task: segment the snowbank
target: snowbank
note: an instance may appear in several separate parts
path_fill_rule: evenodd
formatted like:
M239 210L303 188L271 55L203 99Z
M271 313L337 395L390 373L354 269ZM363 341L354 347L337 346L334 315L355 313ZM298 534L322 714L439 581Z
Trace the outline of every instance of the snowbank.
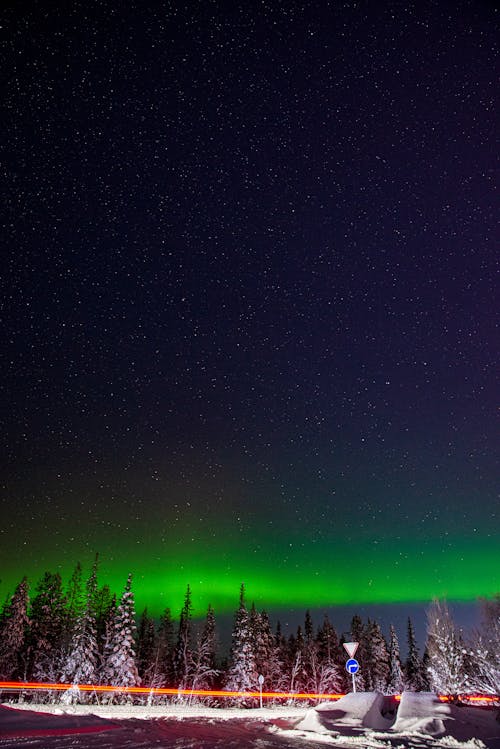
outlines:
M415 693L405 692L402 696L397 719L394 725L393 730L401 733L427 735L435 737L441 737L442 744L453 740L459 744L463 743L500 749L500 724L496 719L495 711L490 709L485 710L477 707L459 706L447 703L441 703L433 693Z
M463 749L500 749L500 723L496 721L495 711L471 707L460 707L441 702L435 694L404 692L396 713L390 718L391 699L377 693L360 693L347 695L334 704L323 703L307 712L304 718L297 723L294 730L286 732L289 737L295 734L298 738L328 742L337 747L397 747L403 749L434 749L438 747L451 747Z
M432 693L420 693L404 692L401 697L397 718L393 727L395 731L403 733L415 732L438 736L442 735L446 732L445 725L445 719L450 717L450 705L440 702L436 695Z
M386 730L390 728L393 721L384 717L382 713L387 699L379 692L367 693L362 692L348 694L335 703L327 702L309 710L304 719L297 724L296 730L335 734L352 735L358 734L366 729Z

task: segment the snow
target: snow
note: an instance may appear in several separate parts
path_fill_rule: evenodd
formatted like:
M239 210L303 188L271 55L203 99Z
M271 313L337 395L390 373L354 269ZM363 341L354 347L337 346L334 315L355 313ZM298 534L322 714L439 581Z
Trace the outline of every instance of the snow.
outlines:
M164 705L140 706L130 705L84 706L29 705L29 709L0 704L0 749L143 749L154 747L173 749L240 749L257 747L263 749L323 749L328 746L338 749L471 749L500 749L500 723L494 710L442 704L432 693L404 693L398 708L395 701L378 693L347 694L337 702L324 702L311 709L303 705L270 706L260 709L212 708L199 705Z
M365 728L379 729L387 729L391 727L392 722L382 716L382 712L385 699L382 694L374 692L349 694L337 702L325 702L307 712L305 718L296 726L296 730L315 731L322 733L337 733L354 734L363 732Z

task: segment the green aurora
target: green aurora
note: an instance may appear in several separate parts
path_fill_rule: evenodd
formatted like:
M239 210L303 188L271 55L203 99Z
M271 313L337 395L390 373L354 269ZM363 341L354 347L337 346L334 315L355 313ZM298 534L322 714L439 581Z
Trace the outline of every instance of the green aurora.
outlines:
M403 544L388 540L368 545L350 544L346 541L325 545L313 544L294 547L291 543L285 551L278 545L243 552L244 543L224 552L212 546L185 541L180 550L162 558L153 548L148 556L143 548L134 549L117 543L112 551L101 550L99 572L100 584L107 584L119 594L130 571L134 577L133 587L138 613L146 606L151 614L158 615L168 606L175 616L180 611L187 584L192 588L195 616L202 616L210 602L221 615L236 609L240 584L245 583L249 600L268 610L333 606L427 602L435 597L444 597L451 601L470 601L480 596L490 596L498 590L498 548L494 539L485 537L473 541L462 538L454 547L448 540L446 547L439 538L422 544L406 539ZM27 564L23 572L28 575L33 593L37 581L46 568L61 573L66 583L77 560L61 565L55 556L46 556L44 569L36 564ZM5 597L20 579L9 572L3 578L0 590ZM92 559L86 553L79 556L87 575Z

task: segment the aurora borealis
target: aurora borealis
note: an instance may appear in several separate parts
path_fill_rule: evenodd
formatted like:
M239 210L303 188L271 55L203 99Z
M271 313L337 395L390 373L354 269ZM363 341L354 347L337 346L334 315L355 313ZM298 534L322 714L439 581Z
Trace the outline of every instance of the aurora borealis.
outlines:
M179 609L188 582L197 608L233 612L243 580L251 600L269 609L428 602L434 595L465 602L500 590L495 291L496 250L494 201L496 64L494 11L487 3L289 3L118 3L75 4L52 15L37 7L8 6L3 30L4 130L2 235L4 248L1 289L0 597L4 597L26 573L33 586L47 568L68 577L78 560L87 568L99 551L101 580L120 590L132 570L138 607Z

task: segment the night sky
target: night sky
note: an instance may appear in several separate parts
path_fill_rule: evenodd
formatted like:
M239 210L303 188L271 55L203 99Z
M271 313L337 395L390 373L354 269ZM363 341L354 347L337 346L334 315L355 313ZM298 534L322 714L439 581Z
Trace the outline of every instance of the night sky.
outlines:
M0 453L0 598L27 573L33 586L46 569L68 577L78 559L87 571L97 550L101 558L101 579L120 591L132 570L137 603L156 614L166 606L179 607L188 582L197 613L210 602L222 613L235 610L242 580L250 598L268 609L428 602L434 595L465 602L500 590L497 399L498 332L495 303L498 240L494 183L498 165L497 13L487 2L213 2L78 2L69 3L5 3L1 33L2 114Z

